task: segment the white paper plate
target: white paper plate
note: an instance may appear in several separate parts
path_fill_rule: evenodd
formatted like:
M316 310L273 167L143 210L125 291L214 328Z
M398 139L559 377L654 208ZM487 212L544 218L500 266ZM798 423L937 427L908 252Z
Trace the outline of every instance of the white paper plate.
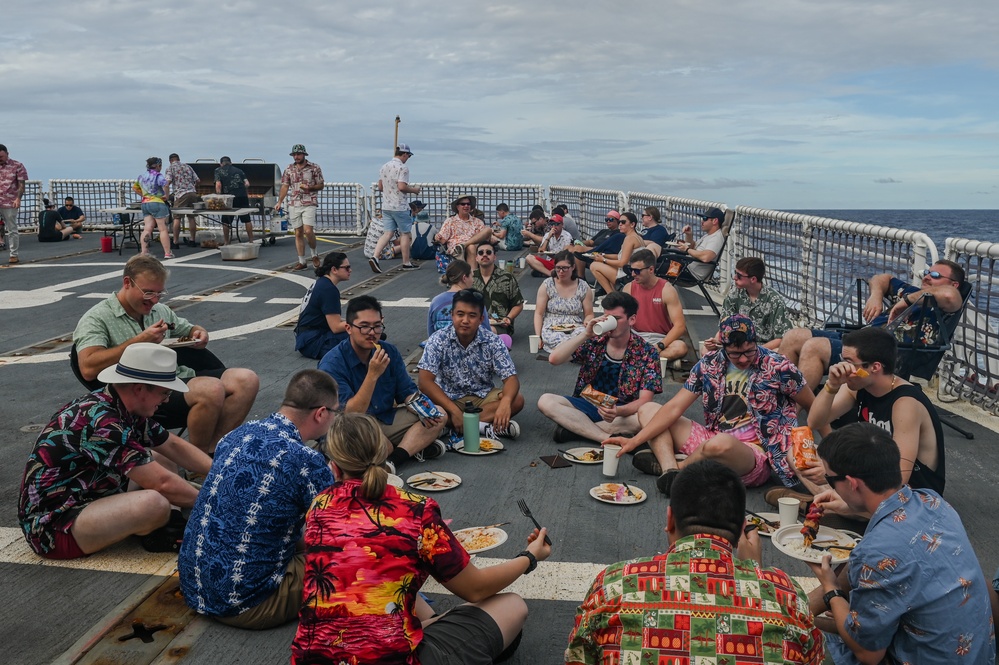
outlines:
M848 562L849 556L841 556L833 552L813 548L803 549L802 535L800 523L779 528L770 538L776 548L795 559L819 563L826 554L832 554L832 561L833 565ZM840 530L820 525L814 544L825 545L839 544L844 545L855 545L856 540Z
M602 447L596 446L598 447L579 447L566 449L566 452L579 458L582 458L586 453L594 451L603 451ZM571 462L579 464L602 464L602 459L596 460L575 459L567 455L563 454L562 457Z
M198 340L179 341L179 338L164 338L160 344L169 348L174 348L172 349L191 347L197 344Z
M478 456L483 455L491 455L499 452L505 447L502 443L494 439L482 438L480 440L480 450L475 452L464 450L464 440L461 441L455 444L455 451L462 454ZM487 442L490 444L491 448L488 450L482 450L481 445Z
M461 484L461 478L455 474L447 472L422 472L409 477L406 481L415 491L444 491L453 489ZM432 483L419 483L418 481L429 479L435 481ZM413 485L414 481L418 484Z
M453 532L465 548L469 554L474 554L490 550L500 546L508 540L508 534L503 529L495 528L472 527ZM482 544L476 548L471 547L471 539L482 536L488 539L488 543Z
M400 489L404 488L404 483L402 478L396 475L392 474L388 474L388 484Z
M772 522L780 524L779 514L775 512L757 512L757 515ZM770 538L777 529L764 524L759 526L758 533L764 537ZM751 515L746 515L747 524L756 524L757 520ZM772 530L764 532L764 528Z
M648 495L645 491L632 484L629 485L635 496L628 495L621 483L602 483L602 484L590 489L590 495L597 500L606 503L621 505L627 505L640 503L645 501Z

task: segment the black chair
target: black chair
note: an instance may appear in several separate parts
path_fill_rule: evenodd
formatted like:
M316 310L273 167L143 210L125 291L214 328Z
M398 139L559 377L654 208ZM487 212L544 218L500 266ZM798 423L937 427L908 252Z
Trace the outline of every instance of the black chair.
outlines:
M730 228L735 216L733 210L727 210L721 228L723 236L723 243L714 260L710 262L699 261L687 255L665 249L658 258L655 269L656 275L669 281L675 286L688 287L696 286L701 292L709 306L717 317L721 318L720 310L705 286L711 284L717 284L716 271L723 259L729 235ZM710 271L706 278L700 278L689 270L690 266L695 265L710 266ZM679 263L681 267L678 274L669 274L672 263Z

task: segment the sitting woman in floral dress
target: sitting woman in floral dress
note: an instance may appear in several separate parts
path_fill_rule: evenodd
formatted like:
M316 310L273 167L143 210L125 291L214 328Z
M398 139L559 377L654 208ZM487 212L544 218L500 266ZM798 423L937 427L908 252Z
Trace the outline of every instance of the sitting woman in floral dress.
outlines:
M539 335L544 349L550 352L560 343L567 338L583 331L586 322L593 318L593 291L585 280L577 279L574 268L574 256L568 251L562 251L554 257L555 265L552 276L544 280L538 290L534 319L535 334Z

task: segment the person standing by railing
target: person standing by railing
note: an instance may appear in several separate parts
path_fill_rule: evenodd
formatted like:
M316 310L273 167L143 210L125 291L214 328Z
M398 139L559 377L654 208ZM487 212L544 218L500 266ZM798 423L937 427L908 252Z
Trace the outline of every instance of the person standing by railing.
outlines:
M378 273L382 272L377 259L387 244L392 241L394 233L398 230L399 236L403 270L414 270L419 268L411 262L410 248L412 241L411 229L413 221L409 208L409 194L418 194L422 191L418 185L409 185L409 170L406 164L413 154L409 146L403 142L396 148L394 158L381 167L377 186L383 197L382 208L383 232L377 243L375 251L369 262L372 271Z
M19 241L17 218L28 175L22 163L9 159L7 146L0 144L0 219L5 227L6 233L10 235L10 251L9 264L14 265L19 263L18 253ZM4 235L0 232L0 250L4 247Z

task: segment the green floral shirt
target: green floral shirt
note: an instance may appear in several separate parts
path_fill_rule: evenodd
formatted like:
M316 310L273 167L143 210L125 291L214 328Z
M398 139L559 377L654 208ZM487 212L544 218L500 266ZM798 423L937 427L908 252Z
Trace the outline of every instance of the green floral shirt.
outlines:
M731 289L723 301L722 310L722 318L736 314L742 314L751 318L756 327L758 341L764 343L783 337L783 334L793 326L783 298L778 292L768 286L764 286L755 302L750 300L749 296L745 289Z

